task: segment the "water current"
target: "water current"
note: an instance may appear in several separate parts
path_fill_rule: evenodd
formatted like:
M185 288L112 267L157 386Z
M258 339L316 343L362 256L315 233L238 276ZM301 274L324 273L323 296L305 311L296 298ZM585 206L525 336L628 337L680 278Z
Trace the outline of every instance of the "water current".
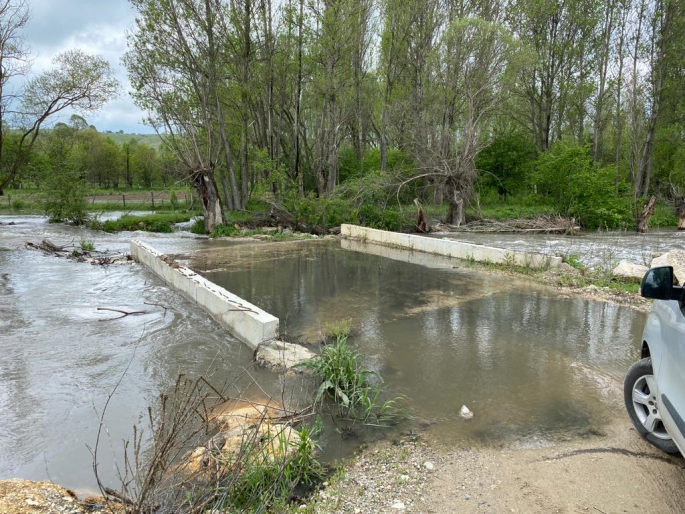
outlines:
M77 244L83 238L94 241L96 248L127 252L130 240L140 238L164 252L183 254L183 259L210 279L280 318L282 332L305 341L315 341L326 323L351 318L354 331L349 344L363 355L364 364L382 374L390 394L403 397L412 417L400 430L417 429L446 444L495 444L513 448L554 444L568 438L601 436L605 424L622 415L620 385L624 371L636 358L645 315L626 308L565 295L526 281L454 268L451 262L433 258L390 254L377 248L345 245L338 241L275 243L212 241L184 232L162 235L143 233L108 234L48 223L41 217L0 215L0 478L48 479L78 490L95 489L88 446L93 446L103 406L125 370L126 374L108 406L100 472L106 480L115 480L114 460L121 457L121 439L131 435L131 425L145 420L147 404L172 387L179 372L227 381L249 371L267 393L277 391L281 384L278 375L251 367L252 351L223 330L199 308L172 291L139 265L102 267L68 261L24 249L25 242L49 238L57 244ZM330 459L350 451L361 440L341 442L335 433L324 439L324 457ZM646 244L659 245L665 236L623 245L635 261ZM100 307L147 313L113 320L117 313L96 310ZM476 414L473 420L465 421L457 414L464 403ZM588 236L587 245L596 249L602 238ZM498 237L482 241L494 246L509 238ZM615 247L614 235L606 235L605 247Z

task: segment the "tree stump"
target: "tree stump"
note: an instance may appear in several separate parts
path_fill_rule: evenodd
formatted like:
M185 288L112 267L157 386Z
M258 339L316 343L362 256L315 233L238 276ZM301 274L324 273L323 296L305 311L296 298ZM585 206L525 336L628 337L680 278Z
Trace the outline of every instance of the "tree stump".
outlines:
M677 230L685 230L685 196L675 196L675 206L676 214L678 215L679 219Z
M637 231L639 233L644 233L647 231L651 217L654 213L655 207L656 197L652 196L645 205L640 216L638 220Z
M415 206L416 205L418 212L417 228L418 232L425 233L429 233L431 229L426 219L424 211L419 201L415 197L414 202Z

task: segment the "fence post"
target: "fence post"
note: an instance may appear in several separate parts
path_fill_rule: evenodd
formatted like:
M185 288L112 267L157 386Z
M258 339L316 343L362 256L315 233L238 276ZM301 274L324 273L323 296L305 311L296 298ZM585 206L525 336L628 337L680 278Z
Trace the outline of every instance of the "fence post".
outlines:
M151 192L151 205L153 210L155 209L154 198L154 194L155 193Z
M126 203L125 194L122 195L123 201L123 207L126 208Z

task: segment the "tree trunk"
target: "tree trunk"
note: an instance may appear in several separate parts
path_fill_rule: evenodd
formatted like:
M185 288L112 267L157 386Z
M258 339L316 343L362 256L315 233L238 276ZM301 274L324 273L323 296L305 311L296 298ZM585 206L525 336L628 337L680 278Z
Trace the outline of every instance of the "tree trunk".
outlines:
M217 189L213 173L205 171L199 171L193 175L193 186L197 191L203 207L204 217L205 232L210 233L218 226L224 223L223 212L221 206L221 201Z
M675 199L675 207L676 213L679 217L679 221L677 230L685 230L685 196L677 196Z
M641 214L638 220L637 233L645 233L648 229L651 216L654 214L656 198L654 195L649 200L645 205Z
M426 217L423 209L417 198L415 198L414 203L416 206L418 211L417 228L419 232L426 233L430 232L431 228L426 219Z
M462 225L465 221L464 198L463 194L455 185L450 185L448 180L448 187L451 189L447 191L448 197L449 210L445 219L445 223L456 226Z

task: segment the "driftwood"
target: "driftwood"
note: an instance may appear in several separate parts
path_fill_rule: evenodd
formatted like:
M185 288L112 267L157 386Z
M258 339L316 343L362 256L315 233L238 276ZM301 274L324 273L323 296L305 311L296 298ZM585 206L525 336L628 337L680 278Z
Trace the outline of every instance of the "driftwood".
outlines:
M127 316L132 315L136 315L147 314L147 311L137 311L129 312L117 309L98 307L97 310L100 311L104 311L117 312L123 315L118 317L100 320L101 321L107 321L120 319Z
M656 197L652 196L645 205L643 209L641 214L638 219L637 230L638 233L644 233L648 230L650 220L655 210Z
M48 239L44 239L40 244L29 242L25 244L26 249L42 251L47 254L79 262L89 263L93 265L109 265L132 264L133 260L130 254L119 253L117 254L110 254L101 252L84 250L79 247L72 245L59 246L53 243Z
M417 222L417 228L418 232L427 233L431 231L431 228L426 219L426 217L423 209L417 198L415 198L414 203L418 210L417 217L418 215Z
M532 219L493 220L487 219L473 221L463 225L457 226L445 224L440 224L432 229L434 231L481 233L512 233L533 234L537 233L544 234L576 234L580 231L580 227L576 225L575 220L558 216L542 216Z

